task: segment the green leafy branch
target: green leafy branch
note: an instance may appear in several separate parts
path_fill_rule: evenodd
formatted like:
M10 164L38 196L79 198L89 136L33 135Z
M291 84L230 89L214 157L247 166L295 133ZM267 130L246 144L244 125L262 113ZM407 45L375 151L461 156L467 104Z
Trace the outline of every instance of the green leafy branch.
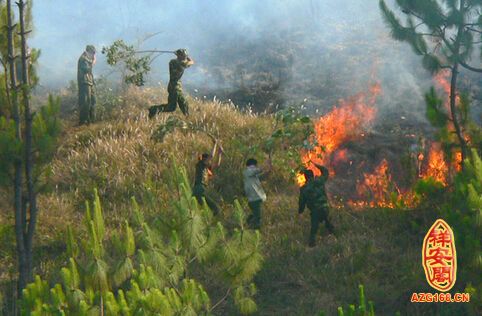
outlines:
M170 184L177 186L179 195L172 202L172 206L157 213L161 219L147 222L142 211L136 201L132 199L132 220L125 220L123 227L110 228L105 224L99 196L95 190L93 203L86 203L85 227L86 236L81 239L75 236L72 228L67 228L67 254L70 258L68 263L60 272L60 282L51 288L48 283L37 276L34 282L26 286L20 303L22 315L198 315L208 315L224 301L229 298L233 299L241 314L249 314L256 311L256 304L253 298L257 291L252 281L262 264L260 233L245 229L245 214L239 203L235 200L234 211L236 224L231 232L219 222L215 222L209 208L205 204L200 206L193 197L185 169L174 164ZM207 292L199 282L191 278L190 273L193 265L202 265L214 271L227 291L213 306Z
M134 45L130 45L121 40L116 40L113 44L102 48L102 54L106 55L108 65L115 66L120 64L125 67L124 72L124 81L128 84L133 84L137 86L143 86L145 83L147 74L150 72L152 63L159 55L166 53L173 53L172 51L150 50L138 50Z
M270 159L273 157L276 151L282 150L291 162L294 162L296 166L290 170L294 174L301 166L301 159L300 152L304 150L308 151L312 149L316 146L316 141L312 136L314 133L314 126L310 117L302 114L300 107L291 106L277 112L274 117L275 118L273 130L271 134L265 141L263 145L263 149L268 155ZM291 164L282 164L286 166Z

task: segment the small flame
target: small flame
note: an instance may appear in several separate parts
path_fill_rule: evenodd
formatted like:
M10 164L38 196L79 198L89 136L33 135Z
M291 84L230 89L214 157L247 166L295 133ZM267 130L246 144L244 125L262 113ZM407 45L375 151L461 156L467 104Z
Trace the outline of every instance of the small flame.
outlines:
M447 111L447 113L451 113L450 108L450 87L451 87L449 78L450 78L450 70L443 70L437 74L434 78L435 83L438 88L444 91L445 95L446 95L446 99L444 104ZM461 156L461 152L457 151L455 154L455 158L452 165L456 171L461 171L461 165L462 161ZM450 132L455 132L455 128L452 121L447 122L447 127ZM460 96L456 94L456 106L459 106L461 101ZM463 135L467 143L470 143L470 137L467 135ZM449 115L452 119L451 115Z
M450 71L448 70L442 70L434 76L434 80L437 87L443 91L447 96L447 98L445 102L445 107L449 112L450 85L451 87L449 79L450 75ZM459 100L459 97L457 97L457 104Z
M462 164L462 153L460 151L455 153L455 158L453 163L454 169L458 172L462 171L461 170Z
M306 178L304 174L303 173L299 173L296 175L296 179L297 183L300 187L304 185L306 182Z
M349 201L349 205L356 208L367 207L374 207L395 208L397 204L407 206L415 206L417 203L417 199L415 195L412 191L402 192L393 181L389 169L389 165L387 160L384 158L371 174L365 173L363 182L357 184L357 194L364 200L353 201Z
M363 197L363 201L350 202L353 206L388 207L395 207L391 201L389 187L392 182L391 176L388 172L389 166L387 160L383 159L377 167L376 166L372 174L365 173L363 182L357 184L357 192L360 197Z
M428 165L426 170L421 177L425 179L431 177L435 180L444 184L447 185L447 179L448 167L444 157L444 153L442 149L440 143L432 143L430 149L428 156Z
M343 149L335 152L333 160L334 164L336 164L340 162L343 162L348 160L347 153L347 149Z

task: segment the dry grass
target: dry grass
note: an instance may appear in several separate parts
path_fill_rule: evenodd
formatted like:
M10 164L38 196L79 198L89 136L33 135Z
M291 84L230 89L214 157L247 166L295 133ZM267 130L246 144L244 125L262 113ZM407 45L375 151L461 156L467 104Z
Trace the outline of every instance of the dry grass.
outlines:
M134 196L145 186L146 182L162 182L165 172L169 169L171 156L180 164L192 166L201 152L211 151L212 141L203 133L185 133L177 131L167 136L162 144L152 140L152 135L158 126L164 123L170 114L160 115L155 120L148 120L145 109L133 107L124 118L113 121L98 123L90 126L71 129L63 142L53 163L53 181L60 192L73 192L77 203L86 199L93 188L97 187L102 198L108 201L117 201ZM215 102L198 102L193 99L189 121L200 126L204 126L221 140L227 153L223 165L226 170L234 168L239 171L243 162L243 157L248 154L244 151L250 149L241 147L240 143L258 145L269 132L270 119L237 112L233 106L228 106Z
M322 235L319 246L313 249L306 248L307 231L309 227L309 213L297 218L297 187L283 168L275 168L273 177L268 179L266 185L269 198L264 208L262 233L265 244L265 265L257 277L259 315L314 315L322 308L331 315L335 313L337 305L356 302L357 284L364 283L368 298L373 299L381 315L390 315L398 310L415 315L430 315L431 305L415 306L409 304L409 292L423 292L427 289L420 263L420 247L426 223L432 221L433 213L423 211L403 212L392 210L376 210L354 213L341 209L332 211L337 233L337 237ZM162 114L150 121L146 116L148 106L160 102L158 90L143 90L133 89L127 93L120 108L112 120L81 127L68 127L52 165L53 191L39 197L40 214L36 244L36 272L46 276L54 275L65 258L63 254L66 225L77 226L83 216L85 199L90 199L94 188L98 189L109 226L113 230L129 213L129 201L132 196L152 210L148 216L153 216L169 202L170 194L165 183L172 165L170 161L172 156L179 164L186 165L192 174L198 154L211 150L212 142L205 134L177 131L168 135L162 143L154 141L151 136L158 126L164 123L169 115L180 115L179 110L174 114ZM234 106L191 99L191 114L189 121L206 128L220 139L226 152L222 166L217 170L213 188L226 214L230 212L229 201L242 196L241 173L246 157L251 156L264 160L260 147L272 130L272 117L239 112ZM11 246L2 246L0 276L6 289L13 269L13 237L10 232L12 220L5 212L0 214L0 241ZM219 314L233 314L234 310L228 301ZM205 280L207 287L216 287Z

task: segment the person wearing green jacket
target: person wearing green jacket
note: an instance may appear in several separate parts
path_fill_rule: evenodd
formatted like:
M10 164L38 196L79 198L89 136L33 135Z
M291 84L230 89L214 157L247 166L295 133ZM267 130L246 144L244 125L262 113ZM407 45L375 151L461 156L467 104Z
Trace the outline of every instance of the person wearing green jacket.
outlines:
M88 124L94 122L94 108L96 103L94 78L93 76L92 69L96 62L96 56L95 58L96 51L94 45L87 45L85 50L78 60L78 70L77 74L78 90L79 116L79 125Z
M320 223L325 221L325 226L330 233L334 233L334 228L329 219L329 209L328 198L326 192L325 185L329 175L329 171L326 167L314 164L321 172L321 176L315 177L313 171L308 169L303 170L306 182L300 189L298 214L302 214L306 206L310 210L311 220L311 224L309 240L309 246L311 247L315 246L318 229Z
M194 64L194 62L188 55L186 49L179 49L175 51L177 58L173 59L169 62L169 70L170 78L168 86L168 102L167 104L151 106L149 109L149 118L153 118L158 112L174 112L178 105L185 117L189 115L189 105L187 100L183 93L182 88L181 79L186 69Z
M193 195L196 199L198 201L199 205L203 205L204 200L215 216L219 214L219 208L217 204L208 192L208 186L209 182L213 175L213 170L218 167L221 163L223 151L221 145L216 143L211 154L207 153L203 153L200 157L196 165L195 170L195 177L193 189ZM212 162L213 156L218 153L217 161L214 165Z

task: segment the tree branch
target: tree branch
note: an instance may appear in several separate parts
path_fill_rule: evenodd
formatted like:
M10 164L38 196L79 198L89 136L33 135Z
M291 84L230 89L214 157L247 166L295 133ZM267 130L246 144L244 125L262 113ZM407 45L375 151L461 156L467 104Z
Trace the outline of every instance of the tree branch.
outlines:
M156 50L138 50L140 51L136 51L134 52L140 54L145 53L173 53L173 54L176 52L172 51Z
M148 34L142 39L143 40L138 41L139 46L143 43L151 38L156 36L162 33L163 33L163 31L159 31L154 33Z
M443 38L441 37L443 36L434 34L434 32L432 33L418 33L419 35L426 36L434 37Z
M424 25L424 22L423 21L413 27L414 30L420 26Z
M225 301L230 294L231 290L231 288L229 288L224 296L215 304L211 307L209 311L212 311L224 301Z
M480 68L476 68L469 65L464 62L460 61L460 65L467 69L475 72L482 73L482 69Z
M466 30L469 30L477 33L482 34L482 31L480 30L475 29L470 27L466 27Z
M468 23L464 24L464 26L481 26L482 24L482 23Z

